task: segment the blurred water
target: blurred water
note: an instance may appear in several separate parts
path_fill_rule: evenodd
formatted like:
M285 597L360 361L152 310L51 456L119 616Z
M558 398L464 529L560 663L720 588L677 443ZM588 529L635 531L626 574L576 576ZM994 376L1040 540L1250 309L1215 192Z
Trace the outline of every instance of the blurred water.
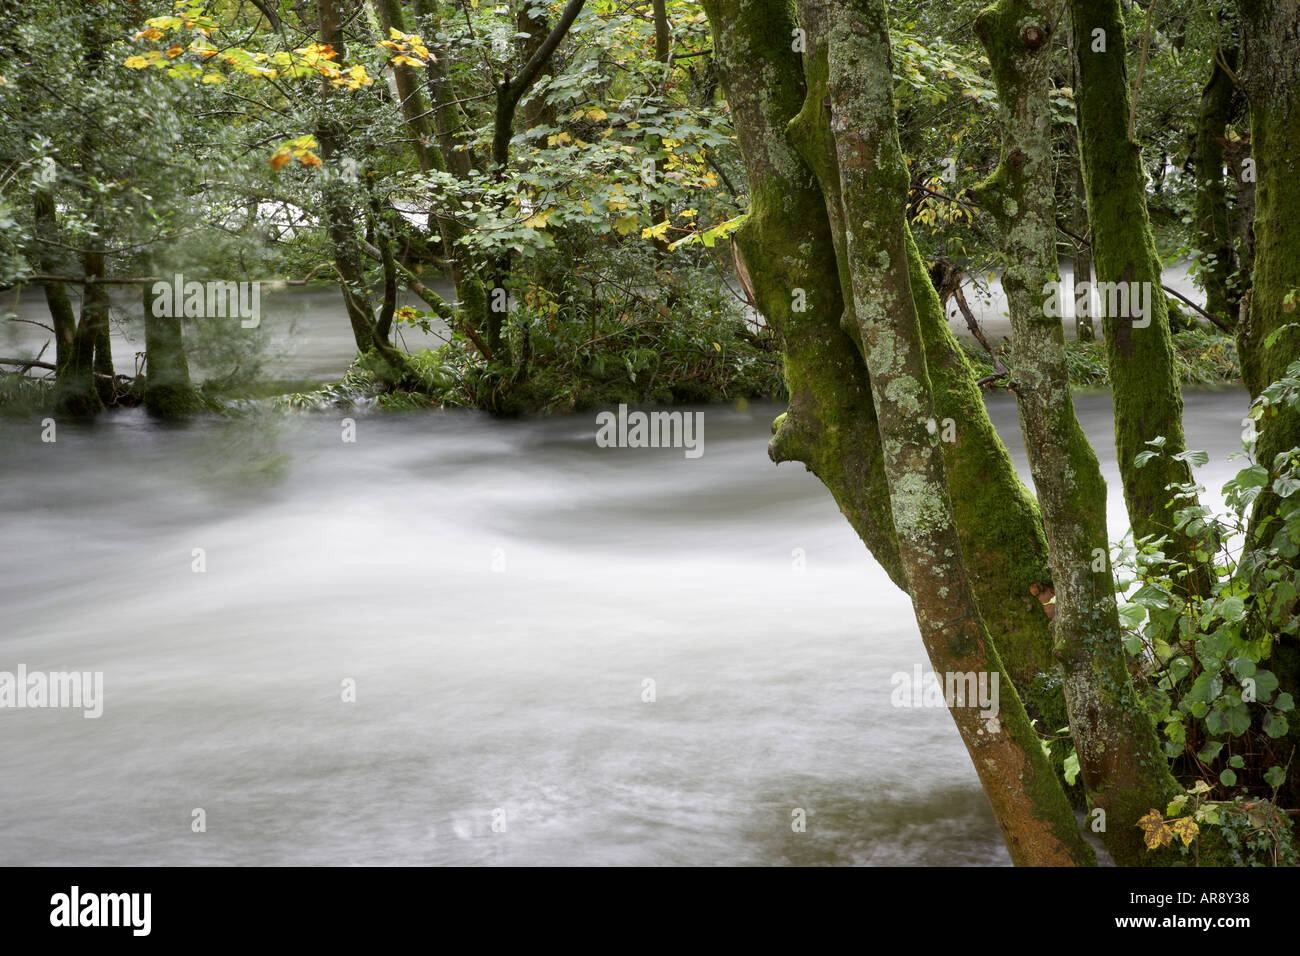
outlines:
M1010 861L949 716L941 710L890 707L890 674L926 661L907 601L870 559L817 480L797 466L773 467L764 451L776 405L705 409L705 455L688 461L679 449L597 449L594 416L502 423L474 413L357 414L357 443L341 441L341 412L161 427L136 410L110 413L93 427L59 426L57 443L41 443L39 422L0 422L0 670L103 670L106 701L98 721L71 710L0 710L0 864L1005 864ZM1189 393L1188 442L1212 453L1200 476L1217 492L1239 439L1244 391ZM1124 529L1107 396L1089 393L1077 402L1107 471L1114 534ZM993 417L1024 468L1012 400L991 396ZM206 810L207 833L191 833L192 809ZM192 572L192 549L205 548L207 573ZM807 833L791 831L793 809L807 811ZM356 680L356 703L341 701L343 680ZM642 701L645 679L655 681L655 702ZM492 830L495 810L504 810L505 833Z

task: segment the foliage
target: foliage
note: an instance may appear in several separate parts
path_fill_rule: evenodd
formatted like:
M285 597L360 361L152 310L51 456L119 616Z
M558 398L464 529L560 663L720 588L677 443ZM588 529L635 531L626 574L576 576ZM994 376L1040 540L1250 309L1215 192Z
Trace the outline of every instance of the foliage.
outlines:
M1213 563L1214 579L1207 593L1193 586L1194 570L1162 553L1164 539L1146 539L1123 546L1120 564L1129 576L1119 582L1127 649L1144 686L1146 707L1163 732L1165 749L1180 774L1215 782L1202 792L1221 792L1226 799L1262 803L1274 800L1294 765L1294 748L1287 738L1296 711L1292 694L1280 691L1278 678L1268 666L1278 642L1300 632L1300 578L1295 563L1300 547L1300 453L1299 447L1277 455L1272 462L1247 463L1223 488L1228 514L1216 515L1207 506L1187 504L1205 490L1199 485L1185 485L1174 493L1176 528L1200 542L1194 558ZM1300 405L1300 361L1253 403L1242 438L1246 457L1251 458L1256 442L1256 423L1275 415L1279 407ZM1244 536L1252 505L1266 488L1283 502L1275 517L1264 522L1257 546L1247 547ZM1166 452L1160 437L1136 458L1139 468ZM1209 460L1205 452L1187 451L1175 456L1197 467ZM1250 832L1235 835L1239 852L1250 847Z

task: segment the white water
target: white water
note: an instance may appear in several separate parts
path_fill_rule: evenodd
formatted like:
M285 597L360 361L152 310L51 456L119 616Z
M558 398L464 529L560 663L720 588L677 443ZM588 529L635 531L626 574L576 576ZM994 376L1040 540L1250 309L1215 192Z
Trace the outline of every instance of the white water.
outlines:
M968 760L946 712L890 707L891 675L925 661L907 600L872 562L818 481L795 465L771 466L764 449L777 405L705 409L705 455L688 461L679 449L596 449L594 414L546 421L496 422L474 413L357 414L357 443L340 441L340 413L165 428L138 411L111 413L90 429L60 425L56 444L41 443L39 422L0 422L0 670L103 670L106 700L98 721L69 710L0 710L0 864L781 864L977 864L1010 862ZM1246 395L1232 390L1187 395L1188 443L1212 453L1200 476L1216 492L1230 472ZM1124 528L1106 396L1080 395L1079 412L1107 472L1114 535ZM1013 402L992 396L993 417L1024 470ZM791 832L791 809L807 810L807 833ZM192 548L206 549L207 573L192 572ZM193 809L206 810L207 833L191 832ZM357 681L356 703L341 701L342 681ZM655 680L656 701L642 702L644 679ZM505 810L506 832L492 831L495 809ZM793 550L806 552L806 571L793 570Z

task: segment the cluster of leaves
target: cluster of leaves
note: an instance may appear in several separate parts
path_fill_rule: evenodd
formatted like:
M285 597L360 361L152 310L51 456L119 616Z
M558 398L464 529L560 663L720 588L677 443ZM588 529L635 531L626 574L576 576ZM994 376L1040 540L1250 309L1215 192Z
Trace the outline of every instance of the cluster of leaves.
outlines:
M1173 798L1163 813L1154 807L1135 824L1143 831L1144 844L1150 852L1174 845L1183 856L1191 856L1196 865L1203 862L1200 855L1202 828L1215 828L1224 858L1218 862L1233 866L1295 866L1299 861L1291 837L1292 826L1286 813L1271 803L1239 797L1229 801L1214 801L1207 798L1214 788L1199 778L1182 793Z
M603 272L575 268L570 282L559 288L528 284L517 289L510 325L513 352L530 356L527 369L482 362L468 341L458 333L447 329L448 344L421 360L427 369L437 368L437 385L431 390L438 404L483 408L506 414L536 410L558 412L629 402L666 404L784 397L784 385L776 344L768 330L745 315L727 290L712 282L691 278L658 286L607 282ZM407 309L398 320L436 332L442 327L434 315Z
M1164 537L1125 545L1121 561L1133 574L1118 586L1127 599L1119 611L1127 629L1126 647L1145 680L1145 703L1163 733L1166 752L1184 772L1213 778L1226 794L1275 796L1294 757L1286 740L1296 704L1289 692L1279 692L1279 681L1267 665L1280 636L1300 634L1297 603L1300 593L1295 561L1300 549L1300 448L1277 455L1272 463L1248 463L1223 488L1228 514L1216 515L1206 506L1192 503L1205 489L1194 483L1176 490L1175 530L1200 543L1194 557L1214 569L1209 589L1194 587L1194 569L1163 554ZM1255 424L1282 404L1300 408L1300 365L1298 361L1253 404L1242 440L1247 457L1257 442ZM1266 490L1281 501L1275 519L1265 519L1253 547L1245 546L1244 537L1252 504ZM1138 468L1166 453L1164 438L1157 438L1135 460ZM1194 466L1204 465L1209 457L1202 451L1186 451L1173 456Z
M1212 329L1197 328L1173 333L1176 366L1180 381L1185 386L1221 385L1240 381L1240 371L1235 341L1232 337ZM1066 358L1070 382L1076 387L1105 388L1110 386L1110 370L1103 343L1097 340L1066 339ZM993 370L988 353L972 342L962 339L961 344L979 379L991 375ZM1004 365L1010 365L1010 343L1006 342L994 347ZM998 388L1001 383L994 380L989 387Z

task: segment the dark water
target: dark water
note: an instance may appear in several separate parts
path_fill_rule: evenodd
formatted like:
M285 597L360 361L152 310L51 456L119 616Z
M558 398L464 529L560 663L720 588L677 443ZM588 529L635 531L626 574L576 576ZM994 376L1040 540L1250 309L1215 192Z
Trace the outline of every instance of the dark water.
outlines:
M0 669L103 671L104 715L85 720L79 710L0 710L0 864L424 864L1005 864L1010 862L949 716L941 710L892 708L890 676L925 660L907 600L872 562L818 482L796 465L772 466L764 453L775 406L705 409L705 455L689 461L679 449L597 449L594 416L504 424L473 413L357 414L356 444L341 441L340 413L162 427L135 411L110 414L91 429L60 425L55 444L41 443L39 422L0 422ZM1188 442L1212 454L1200 477L1217 493L1238 443L1243 391L1189 393ZM1113 532L1124 530L1106 396L1082 395L1077 404L1107 469ZM1013 402L995 395L991 412L1020 460ZM193 809L206 811L207 832L191 832ZM194 548L206 550L206 573L191 571ZM807 812L807 832L791 830L794 809ZM340 699L347 679L357 682L355 703Z

